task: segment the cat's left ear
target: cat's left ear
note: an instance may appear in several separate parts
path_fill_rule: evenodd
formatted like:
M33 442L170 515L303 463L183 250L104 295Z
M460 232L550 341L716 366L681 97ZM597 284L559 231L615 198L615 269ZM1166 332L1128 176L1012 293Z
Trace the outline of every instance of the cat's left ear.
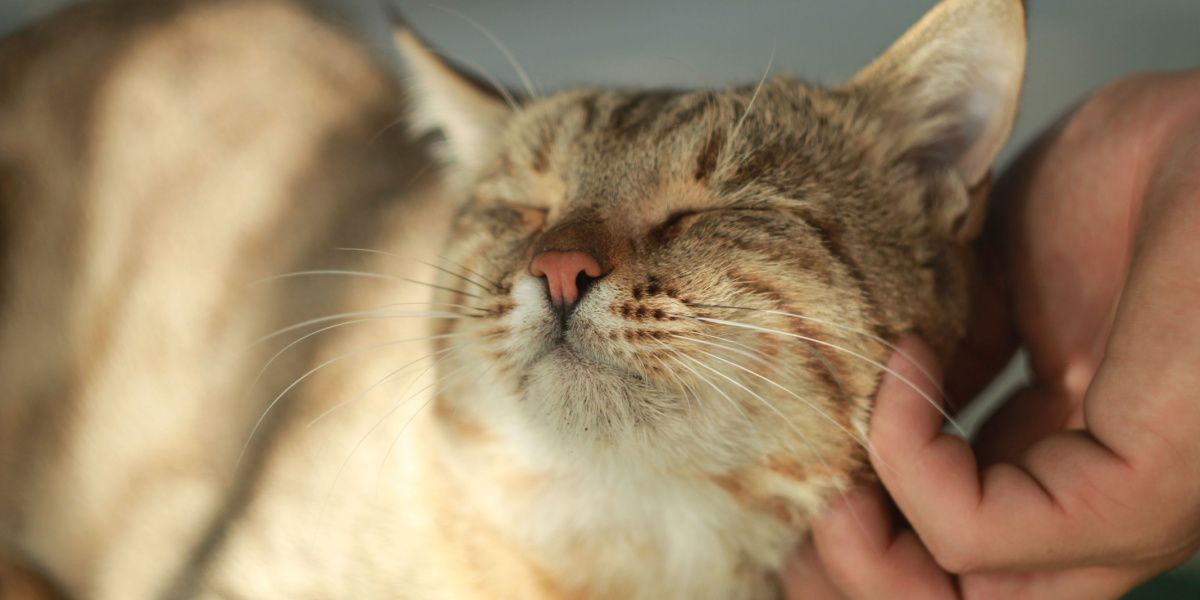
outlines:
M495 152L502 130L512 113L513 96L498 86L484 82L460 69L428 48L397 15L393 15L394 40L408 70L408 88L410 92L410 129L418 135L440 130L445 139L442 156L448 162L470 170L478 167Z
M888 50L854 77L846 86L860 99L864 107L882 119L883 126L874 136L886 148L891 160L912 161L919 167L955 173L972 196L982 196L981 188L986 188L991 166L1011 133L1018 106L1026 54L1025 9L1021 0L943 0ZM961 227L972 228L966 221L981 221L981 202L969 202L970 206L958 206L959 215L943 215ZM952 235L969 237L972 233L960 231Z

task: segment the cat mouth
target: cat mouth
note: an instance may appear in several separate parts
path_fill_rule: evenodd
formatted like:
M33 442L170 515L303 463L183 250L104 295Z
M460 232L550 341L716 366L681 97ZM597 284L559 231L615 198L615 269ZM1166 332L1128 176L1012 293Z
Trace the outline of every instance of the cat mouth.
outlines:
M568 336L561 336L549 345L534 362L549 366L561 377L591 376L600 373L625 379L631 382L650 383L644 376L626 365L620 364L605 356L599 356L593 351Z

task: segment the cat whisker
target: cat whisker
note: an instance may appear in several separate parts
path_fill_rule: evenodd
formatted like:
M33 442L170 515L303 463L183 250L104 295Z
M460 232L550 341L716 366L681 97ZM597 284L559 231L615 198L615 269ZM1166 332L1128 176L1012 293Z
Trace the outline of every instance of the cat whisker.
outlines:
M408 427L436 398L436 394L431 394L429 398L410 415L389 444L380 463L376 473L373 489L377 487L382 478L388 461L395 447ZM416 391L410 396L392 408L388 412L379 423L381 424L401 406L405 404L414 397L438 385L440 380L431 383Z
M752 424L752 421L739 404L723 390L710 379L679 359L679 357L688 359L692 362L699 362L684 354L677 351L669 357L686 370L693 374L696 378L710 387L726 400L726 402L740 414L747 424Z
M733 352L750 360L769 364L771 361L771 357L762 351L730 339L700 332L688 332L692 335L697 335L708 338L715 339L726 344L720 344L692 338L688 336L671 333L672 337L709 345Z
M802 347L821 364L837 387L841 397L845 398L849 397L836 371L826 358L810 344L807 344ZM767 356L761 351L744 344L724 337L707 334L700 332L691 332L695 335L699 335L742 347L765 357ZM768 363L770 359L768 356Z
M837 387L841 398L850 398L845 389L837 372L824 355L820 352L811 344L804 344L802 347L816 360L821 363L822 366L829 375L830 378ZM725 338L718 338L727 341L732 341ZM744 346L746 345L738 344Z
M818 405L803 397L768 377L717 355L698 349L700 353L722 362L758 378L775 388L788 394L812 410L819 416L852 438L870 454L875 455L869 440L857 432L853 431L840 423ZM675 335L674 337L729 350L729 348L719 344L715 344L686 336Z
M365 317L428 318L435 319L480 318L484 315L473 315L448 311L442 312L422 312L414 311L410 313L389 312L384 309L400 306L443 306L477 311L486 314L486 310L467 305L450 303L410 302L385 304L370 310L342 312L310 319L289 325L264 335L251 342L247 347L250 348L286 333L309 326L345 318Z
M846 332L866 337L880 344L907 359L922 373L944 398L950 400L946 395L939 380L930 373L917 361L909 354L885 339L873 333L826 319L783 311L731 305L688 303L688 306L700 308L710 308L749 311L798 319L826 325Z
M394 403L357 442L340 466L331 485L331 491L345 467L357 452L363 443L398 410L407 404L409 400L435 387L446 380L451 376L465 370L466 366L460 367L440 377L409 394L413 384L418 381L437 366L443 359L438 359L415 377L409 383L397 396L403 396L403 399ZM430 398L411 415L414 417L437 396L432 394ZM454 349L459 350L463 346L459 346ZM391 445L389 445L388 452L390 453ZM405 425L411 422L411 418Z
M763 74L755 88L751 98L729 137L730 143L735 140L742 126L751 112L762 88L765 82L768 77L774 61L776 52L776 48L773 46L768 62Z
M809 444L807 438L802 431L797 428L792 421L772 404L760 395L749 388L747 386L710 365L683 352L681 356L695 364L710 371L753 397L762 403L783 420L797 435L804 443ZM701 350L700 352L714 358L717 358L729 364L735 364L718 357L712 354ZM810 446L814 453L819 455L811 445Z
M306 334L289 343L272 355L258 372L247 388L244 395L248 395L250 391L256 386L270 366L281 356L289 350L304 341L319 334L333 329L366 322L372 322L393 317L390 316L381 316L377 317L355 319L327 326L321 328Z
M437 359L428 367L411 380L398 396L405 396L402 400L396 402L360 437L340 464L319 509L317 520L318 525L323 521L329 501L338 482L350 462L367 439L393 415L413 398L445 381L451 376L463 371L467 365L458 368L436 379L432 382L406 396L412 385L449 356L449 354ZM376 486L382 475L382 468L386 463L386 459L399 436L415 418L432 402L436 395L432 395L407 420L389 446L380 470L376 476ZM461 344L449 350L457 351L467 346L467 344Z
M757 355L761 358L768 361L772 359L770 355L754 347L727 337L719 336L714 334L701 332L689 332L694 335L698 335L730 344L744 349Z
M695 390L689 385L671 369L663 358L659 356L653 356L658 365L666 372L671 382L678 387L680 395L684 397L684 401L690 403L695 407L699 407L699 397ZM688 396L689 388L694 396Z
M411 189L417 181L436 167L438 163L435 161L429 161L424 166L416 171L409 177L400 189ZM408 117L401 117L400 119L384 127L372 137L371 142L373 142L383 133L388 129L403 122Z
M358 440L340 464L321 503L316 522L320 524L323 520L330 500L337 483L352 459L366 440L396 412L414 397L438 384L443 379L440 378L417 390L402 400L393 404ZM442 359L438 359L414 378L400 395L406 394L414 382L418 380L436 366ZM413 417L417 415L432 401L432 397L414 412ZM462 344L454 349L461 349ZM412 420L410 419L404 427Z
M490 294L496 294L499 290L473 280L465 276L442 267L428 262L420 261L424 264L465 282L476 286Z
M431 288L482 300L482 296L474 293L446 286L439 285L412 279L406 278L401 278L401 280L406 282L425 286Z
M401 256L391 252L375 249L343 246L334 248L335 251L344 252L354 252L379 255L403 260Z
M308 276L341 276L360 277L395 281L401 279L400 277L381 273L362 271L335 269L319 269L317 270L305 270L282 273L262 278L254 281L253 284L261 284L285 279Z
M691 360L699 366L703 367L724 378L756 399L777 415L795 432L797 437L822 464L828 472L832 473L836 472L825 458L797 426L771 403L757 393L711 366L684 354L684 358ZM852 515L856 521L861 532L866 536L867 530L861 522L857 514L852 512ZM848 503L847 495L840 485L833 485L844 501Z
M463 270L463 272L476 277L480 280L490 285L494 290L499 291L504 289L500 283L492 280L485 276L473 270L458 262L451 260L443 255L438 255L438 258L458 268Z
M510 110L516 112L520 110L520 104L506 86L484 69L477 63L458 54L444 54L447 58L468 68L474 73L483 78L486 83L501 97Z
M431 267L458 279L476 286L485 291L492 294L497 293L498 288L488 286L438 265L433 263L421 260L416 260L416 262ZM355 252L375 254L381 255L403 260L403 257L393 253L379 250L349 247L338 247L337 251Z
M253 283L260 284L284 279L308 276L342 276L361 277L373 279L378 279L411 283L479 299L482 297L473 293L448 287L403 277L373 272L336 269L322 269L318 270L305 270L279 274L257 280Z
M751 396L777 415L796 435L798 439L808 447L810 451L823 465L830 472L835 472L832 467L823 456L812 444L805 434L783 413L766 399L743 384L708 364L684 353L680 355L696 365L706 369L729 382ZM718 358L710 353L700 351L712 357Z
M440 335L429 336L390 341L359 348L343 353L327 360L314 367L298 377L270 401L252 428L238 455L234 469L238 470L254 437L271 411L289 391L317 372L329 366L352 356L358 355L368 351L415 342L462 337L466 334L444 334Z
M355 403L365 397L374 389L395 377L404 371L420 362L463 347L465 345L461 344L430 353L406 363L398 368L391 371L374 383L361 393L355 397L351 399L344 400L327 409L313 419L306 425L306 429L309 429L325 418L341 408L349 404Z
M772 364L772 357L758 349L725 337L699 332L691 332L691 334L713 339L740 347L758 355L758 359L762 360L768 364ZM832 367L825 358L810 345L805 345L804 348L819 361L820 361L838 388L841 397L845 398L849 397ZM738 353L753 360L757 357L750 356L746 351ZM851 432L846 432L857 438L865 439L862 435ZM871 453L869 442L862 446ZM727 350L736 351L731 347L723 347ZM792 391L784 389L790 394L795 395ZM702 340L692 340L698 342Z
M539 98L540 95L528 74L509 49L491 32L478 22L463 13L448 7L436 5L429 5L435 8L458 18L469 24L487 38L502 54L515 70L530 98Z
M394 127L403 124L410 119L406 116L401 116L385 124L382 128L381 128L369 139L368 144L372 144L383 134Z
M967 437L965 431L941 405L907 378L882 363L855 351L817 338L728 320L677 314L671 314L670 316L727 326L738 327L761 332L800 340L824 346L849 355L865 362L891 375L915 391L941 414L954 429L963 437Z
M376 475L376 486L382 478L382 473L399 440L408 427L419 414L437 398L435 393L425 402L407 419L389 445L380 463L379 470ZM450 378L466 369L467 365L443 375L425 389L442 384ZM478 374L479 379L484 376L491 370L493 365L490 365ZM423 392L425 390L419 390L412 395L409 399ZM408 402L407 398L404 402Z

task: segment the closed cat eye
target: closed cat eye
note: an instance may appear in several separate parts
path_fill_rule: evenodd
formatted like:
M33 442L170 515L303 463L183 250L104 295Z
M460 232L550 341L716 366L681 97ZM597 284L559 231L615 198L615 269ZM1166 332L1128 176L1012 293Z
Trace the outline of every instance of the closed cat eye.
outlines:
M1025 20L1022 0L946 0L873 67L832 88L782 74L811 57L782 51L716 87L680 85L677 77L724 81L716 60L638 52L632 31L575 12L590 4L454 2L449 11L406 0L72 1L0 0L0 30L14 5L74 5L20 33L0 35L0 396L0 599L30 578L35 597L142 598L154 595L345 599L448 598L778 599L787 551L808 536L812 519L872 469L868 433L875 391L899 333L917 329L951 349L964 327L970 257L945 250L970 201L952 183L983 178L1011 125L1023 71ZM699 48L712 49L691 9L658 20L665 7L592 3L623 24L647 21L664 43L671 25ZM518 63L530 49L555 60L542 39L587 49L563 87ZM803 39L804 11L788 7L789 20L756 32L745 22L712 21L721 60L743 31ZM391 27L395 48L357 37ZM526 36L491 35L505 19L526 29ZM622 80L588 81L608 67Z
M505 207L519 215L525 227L531 229L538 229L544 224L548 213L548 209L529 205L515 204L505 204Z
M698 210L685 210L675 212L668 216L667 218L657 230L657 234L665 239L668 239L679 235L688 229L704 211Z

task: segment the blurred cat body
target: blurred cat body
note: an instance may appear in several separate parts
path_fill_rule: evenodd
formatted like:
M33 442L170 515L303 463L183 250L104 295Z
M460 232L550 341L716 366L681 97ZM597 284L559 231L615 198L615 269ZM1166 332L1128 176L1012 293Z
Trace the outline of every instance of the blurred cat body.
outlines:
M413 78L412 129L442 131L445 186L424 184L422 155L399 137L400 93L359 49L282 2L142 3L148 16L66 44L56 38L111 17L112 5L81 8L7 42L0 55L42 56L43 67L6 68L21 93L3 97L0 172L8 262L4 263L0 474L11 483L0 498L0 534L10 555L44 572L70 597L413 598L767 598L779 595L774 572L826 501L864 472L869 405L893 338L916 330L945 355L958 341L967 309L968 243L979 228L988 170L1012 126L1024 59L1024 13L1016 0L947 0L851 82L825 90L785 76L717 92L581 90L521 99L480 86L439 59L403 27L396 38ZM101 57L112 63L88 80L92 106L74 130L58 117L76 104L46 104L62 81L38 79L58 61L92 73ZM565 252L594 261L568 307L546 290L554 276L535 274L530 261ZM254 344L273 327L328 314L341 315L285 333L323 330L294 344ZM305 273L261 284L247 283L291 270ZM329 257L339 245L372 250ZM30 167L19 156L59 157Z

